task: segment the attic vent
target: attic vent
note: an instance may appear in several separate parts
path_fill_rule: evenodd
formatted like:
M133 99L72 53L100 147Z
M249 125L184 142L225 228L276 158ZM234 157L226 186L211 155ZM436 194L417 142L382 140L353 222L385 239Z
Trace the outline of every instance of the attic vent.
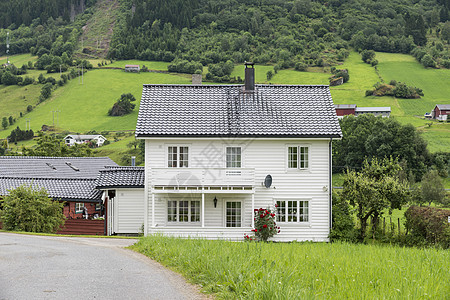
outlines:
M54 170L56 170L56 167L54 166L50 163L46 163L47 165L48 166Z
M71 162L66 162L66 166L67 165L71 168L76 171L79 171L79 168L78 168L74 166L73 166Z

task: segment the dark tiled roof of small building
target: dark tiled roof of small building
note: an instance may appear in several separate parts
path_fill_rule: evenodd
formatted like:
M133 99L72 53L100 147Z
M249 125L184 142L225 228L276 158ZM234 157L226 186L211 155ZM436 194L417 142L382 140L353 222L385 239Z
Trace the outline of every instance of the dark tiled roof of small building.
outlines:
M320 85L309 86L291 85L256 85L255 93L244 93L242 85L204 85L200 86L182 85L144 85L137 124L136 133L137 137L247 137L333 137L340 138L342 135L335 109L328 86Z
M45 178L66 179L71 178L94 179L97 177L99 170L105 169L105 166L117 166L117 164L108 157L38 157L16 156L0 156L0 176L24 178L32 178L36 179L41 178Z
M143 188L144 186L145 178L144 167L109 167L105 170L101 170L97 178L96 185L96 189L116 188L120 187L135 188Z
M71 179L41 178L36 179L28 178L10 177L0 176L0 196L4 196L9 194L9 190L13 190L22 185L31 185L34 189L39 190L43 188L47 191L50 197L56 200L73 201L93 202L97 202L101 200L102 192L95 189L95 179Z

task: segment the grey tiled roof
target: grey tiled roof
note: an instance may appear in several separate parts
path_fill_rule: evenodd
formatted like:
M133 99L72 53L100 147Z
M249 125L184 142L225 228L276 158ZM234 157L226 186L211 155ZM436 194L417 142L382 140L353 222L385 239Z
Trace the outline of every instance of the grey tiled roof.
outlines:
M97 179L96 184L96 188L100 189L117 187L144 188L144 180L145 176L144 171L144 167L109 167L105 170L101 170Z
M450 110L450 104L438 104L435 106L437 106L439 110Z
M117 164L108 157L37 157L15 156L0 156L0 176L26 178L54 178L58 179L71 178L95 179L97 176L100 169L105 169L105 166L117 166Z
M136 131L136 137L174 137L178 136L223 137L231 136L242 137L341 137L342 135L335 109L328 86L319 85L313 86L283 85L256 85L256 93L243 93L241 85L204 85L200 86L182 85L144 85Z
M102 192L95 189L95 179L66 179L44 178L33 179L29 178L7 177L2 176L0 179L0 196L8 195L10 190L14 189L24 184L27 185L31 185L34 189L38 190L42 188L45 188L50 196L56 200L74 201L81 200L85 202L93 201L94 202L101 200Z
M357 107L356 104L335 104L335 108L338 109L355 109Z

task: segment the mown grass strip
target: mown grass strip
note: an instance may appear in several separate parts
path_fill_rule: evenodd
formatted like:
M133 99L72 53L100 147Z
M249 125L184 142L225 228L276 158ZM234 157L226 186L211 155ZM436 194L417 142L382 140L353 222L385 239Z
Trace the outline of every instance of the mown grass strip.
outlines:
M181 273L193 282L201 285L206 293L215 293L219 298L230 299L309 299L314 298L337 299L445 299L450 294L450 278L448 274L449 251L432 249L420 249L380 246L344 244L308 243L252 243L168 238L160 236L148 236L129 248L144 254Z

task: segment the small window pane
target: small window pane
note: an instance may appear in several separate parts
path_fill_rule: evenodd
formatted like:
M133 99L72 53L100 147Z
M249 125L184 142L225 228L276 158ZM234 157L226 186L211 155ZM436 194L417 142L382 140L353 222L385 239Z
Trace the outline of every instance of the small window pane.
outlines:
M241 166L241 148L239 147L227 147L226 150L226 167L229 168L240 168Z
M288 168L297 168L298 166L298 148L296 147L288 147Z
M171 222L176 222L177 220L177 201L168 201L168 221Z
M307 169L308 167L308 152L309 148L307 147L300 147L300 168L303 169Z
M168 167L177 167L177 147L168 147Z
M180 157L180 161L179 166L182 167L188 167L188 147L179 147Z
M299 204L299 221L302 222L308 222L309 220L309 212L308 201L300 201Z
M188 222L189 220L189 201L179 201L179 222Z
M296 201L288 201L288 222L297 222L297 206L298 202Z
M191 201L191 222L199 222L200 220L200 201Z
M284 201L277 201L277 222L285 222L286 220L286 202Z

